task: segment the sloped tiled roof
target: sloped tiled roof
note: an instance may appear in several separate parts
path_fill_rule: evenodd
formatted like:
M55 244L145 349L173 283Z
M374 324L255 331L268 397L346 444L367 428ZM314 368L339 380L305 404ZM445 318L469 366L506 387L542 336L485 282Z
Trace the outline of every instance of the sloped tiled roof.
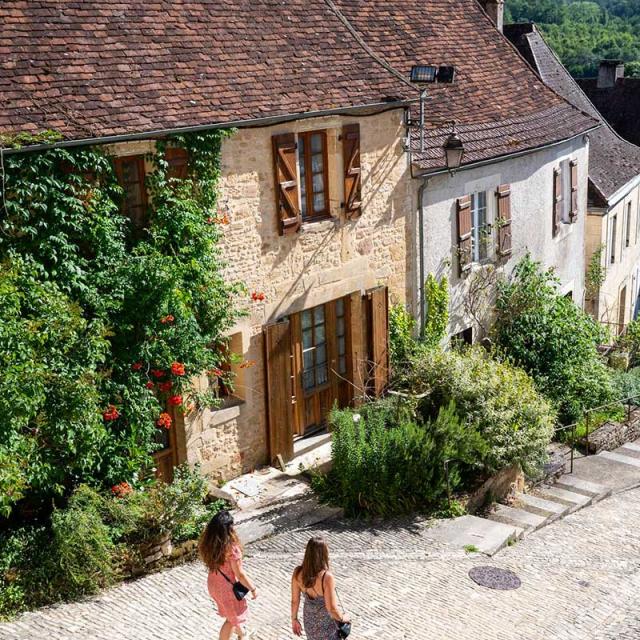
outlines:
M589 177L595 195L606 201L619 190L640 174L640 148L620 138L603 117L547 44L533 23L506 25L505 33L528 61L546 84L581 110L589 114L604 125L589 134L590 140Z
M465 162L484 160L569 138L593 127L594 121L548 89L498 32L475 0L142 0L98 2L51 0L3 0L0 4L0 92L0 134L55 129L71 140L156 133L184 127L200 127L295 116L321 111L416 100L417 90L403 82L414 63L455 64L458 73L455 84L431 86L427 106L428 152L416 160L425 171L443 167L442 140L454 118L468 146Z

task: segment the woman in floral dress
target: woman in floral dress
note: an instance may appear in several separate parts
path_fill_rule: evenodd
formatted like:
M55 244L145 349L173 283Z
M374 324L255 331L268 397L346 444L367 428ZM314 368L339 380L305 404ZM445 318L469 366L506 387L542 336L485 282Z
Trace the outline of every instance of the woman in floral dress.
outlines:
M306 548L303 564L294 570L292 578L292 603L291 612L293 633L298 636L302 635L302 625L297 617L302 593L304 596L303 615L304 629L308 640L339 640L338 622L348 622L348 618L339 610L334 578L329 569L329 552L327 544L323 538L315 537L309 540Z
M246 637L243 628L248 616L248 607L246 599L236 600L232 584L238 580L249 590L254 600L257 596L257 591L252 581L244 571L242 561L243 548L235 531L233 518L228 511L220 511L210 522L200 538L199 545L200 557L209 570L208 579L208 592L217 605L218 613L225 621L219 633L219 640L229 640L234 632L240 640Z

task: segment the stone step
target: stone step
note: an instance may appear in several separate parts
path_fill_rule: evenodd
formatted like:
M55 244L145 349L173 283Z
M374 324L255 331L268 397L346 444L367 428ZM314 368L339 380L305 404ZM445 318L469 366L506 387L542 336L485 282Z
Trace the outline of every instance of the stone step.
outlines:
M549 521L548 517L533 513L523 509L498 504L493 512L490 513L488 517L491 520L518 527L524 529L525 533L529 533L543 526Z
M593 498L590 496L549 485L542 485L536 489L536 494L544 498L563 503L569 506L569 514L592 503Z
M623 445L622 444L622 448L629 449L635 451L640 452L640 444L639 444L635 442L630 442Z
M611 495L612 489L603 485L588 481L571 474L568 474L560 477L554 486L558 488L592 497L593 503Z
M636 459L640 458L640 447L634 443L625 443L618 449L613 452L618 453L622 455L627 455Z
M640 468L640 459L628 456L613 452L603 451L598 454L599 458L600 457L631 466L635 467Z
M521 508L530 512L547 518L550 522L563 516L569 512L570 507L566 504L550 500L531 494L517 494L516 501Z

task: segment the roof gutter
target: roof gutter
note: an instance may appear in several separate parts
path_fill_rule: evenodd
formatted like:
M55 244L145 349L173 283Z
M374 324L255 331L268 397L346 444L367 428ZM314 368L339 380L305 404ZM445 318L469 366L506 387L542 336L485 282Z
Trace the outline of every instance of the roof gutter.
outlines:
M540 150L554 147L565 143L587 134L601 127L600 123L578 134L554 142L542 144L537 146L528 148L517 152L513 152L508 154L470 163L462 166L455 171L458 173L467 170L498 163L533 153ZM413 175L414 178L421 178L434 176L449 173L449 168L441 168L432 170L422 171Z
M608 204L610 208L611 208L618 204L626 195L640 184L640 175L636 175L633 179L628 182L616 191L610 197L606 198Z
M248 127L264 127L299 120L336 115L348 114L363 110L376 109L376 113L407 107L418 100L412 99L381 102L354 106L267 117L245 120L241 120L222 123L153 130L144 133L126 134L61 141L47 144L36 144L18 148L5 147L0 149L3 155L7 155L48 150L56 148L68 148L84 146L102 145L153 139L179 134L192 133L209 130Z

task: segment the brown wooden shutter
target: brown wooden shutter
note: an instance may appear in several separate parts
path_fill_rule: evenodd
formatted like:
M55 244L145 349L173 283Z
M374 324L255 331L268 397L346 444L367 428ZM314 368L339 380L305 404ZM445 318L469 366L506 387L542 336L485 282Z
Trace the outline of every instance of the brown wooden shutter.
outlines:
M169 166L167 174L169 178L172 178L184 180L188 177L188 155L185 149L174 147L167 147L165 154L166 160Z
M343 205L347 218L352 219L359 217L362 213L361 190L360 134L360 126L356 123L343 126L342 136L344 167L344 201Z
M294 133L274 135L272 138L276 194L276 203L279 219L279 235L285 235L297 232L301 225L301 211L298 186L297 161L297 147Z
M348 367L352 383L349 387L350 398L353 406L359 406L365 398L366 366L368 357L366 345L364 302L361 292L359 291L351 294L348 299L348 338L349 360Z
M267 325L264 329L266 385L268 409L269 439L270 458L273 463L279 453L286 462L293 457L292 383L291 346L290 326L288 320L277 324Z
M458 256L459 274L461 275L471 267L472 261L472 228L471 205L471 197L467 195L457 200L457 217L458 239Z
M502 257L511 255L512 251L512 225L510 195L510 185L500 185L497 190L498 216L498 254Z
M571 160L570 165L571 202L570 217L570 221L573 223L577 221L578 215L578 169L576 160Z
M374 394L379 397L385 390L388 384L389 376L388 326L388 287L381 286L368 292L370 303L371 349L371 382Z
M553 236L557 235L559 231L562 218L562 182L560 169L554 169L554 195L553 218Z

